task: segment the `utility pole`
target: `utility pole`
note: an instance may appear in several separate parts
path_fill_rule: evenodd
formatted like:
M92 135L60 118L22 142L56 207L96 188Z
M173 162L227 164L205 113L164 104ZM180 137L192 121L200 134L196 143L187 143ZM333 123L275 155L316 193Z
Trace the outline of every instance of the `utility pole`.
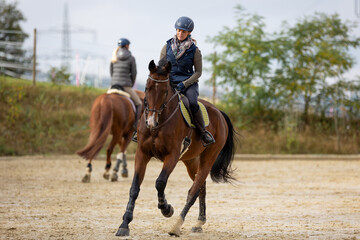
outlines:
M214 57L212 63L213 72L212 75L212 84L213 86L212 101L215 106L216 100L216 78L215 69L217 60L216 53L215 51L214 53Z
M32 74L33 86L37 85L36 84L36 38L37 38L36 33L36 31L37 33L36 28L34 28L34 33L33 50L33 59Z
M338 121L338 104L339 92L338 88L339 84L338 82L336 85L336 95L335 99L334 116L334 121L336 136L336 144L338 153L341 153L341 142L340 138L341 138L339 130Z
M65 3L64 10L64 19L62 33L62 66L66 67L69 72L70 72L70 61L71 57L70 38L70 26L68 16L68 7L67 3Z

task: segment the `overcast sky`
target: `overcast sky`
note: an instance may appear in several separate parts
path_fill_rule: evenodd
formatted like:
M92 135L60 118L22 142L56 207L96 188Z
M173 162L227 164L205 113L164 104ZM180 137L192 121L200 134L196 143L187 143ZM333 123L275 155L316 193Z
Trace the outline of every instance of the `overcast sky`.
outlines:
M64 20L64 7L66 2L68 6L68 19L70 26L70 45L73 57L72 66L73 71L92 73L102 76L109 76L109 65L113 49L117 46L117 42L120 37L126 37L131 41L130 50L136 58L138 70L138 76L137 81L145 83L148 73L148 64L151 59L158 61L161 49L165 42L175 34L174 23L179 16L188 16L193 19L195 26L192 36L198 41L198 45L204 57L214 51L212 45L205 40L209 36L214 36L226 26L231 27L235 26L235 6L240 3L249 13L256 13L265 18L266 30L271 33L280 29L282 21L287 21L292 25L301 17L319 12L331 14L338 13L342 19L360 22L360 9L357 15L355 8L357 0L207 0L203 1L191 0L176 1L162 0L74 0L70 1L60 0L18 0L18 7L28 20L21 25L30 36L25 43L26 48L32 48L33 34L33 29L37 27L38 35L37 53L39 57L39 67L46 71L52 66L60 65L60 60L62 44L62 36L61 32ZM360 50L352 51L358 63L351 73L357 75L360 69ZM209 78L210 73L204 72L201 82ZM358 27L352 34L360 37L360 29ZM14 0L6 0L6 2L14 2ZM56 33L49 33L50 29ZM76 31L81 29L82 33Z

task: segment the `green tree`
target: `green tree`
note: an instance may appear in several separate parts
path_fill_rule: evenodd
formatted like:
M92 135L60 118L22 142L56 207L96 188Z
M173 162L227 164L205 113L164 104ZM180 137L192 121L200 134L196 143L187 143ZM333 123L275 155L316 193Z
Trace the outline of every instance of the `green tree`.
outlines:
M19 77L25 71L22 67L31 61L26 56L26 52L22 48L23 42L28 36L23 30L20 25L21 22L26 20L24 16L17 8L17 2L7 4L4 0L0 0L0 67L1 65L0 72L5 74Z
M63 66L60 68L53 67L49 70L48 75L49 81L56 85L70 84L70 73L68 73L67 68Z
M360 43L360 38L350 36L351 31L357 26L355 22L342 21L337 14L329 15L321 13L317 13L313 16L308 16L300 19L294 27L290 27L284 24L284 29L280 34L276 42L281 45L277 57L279 64L274 80L279 88L290 98L296 98L303 97L304 105L303 117L305 124L309 124L309 109L312 98L326 85L326 81L330 78L339 78L344 73L353 67L355 61L349 52L350 48L357 48Z
M337 14L329 15L317 13L312 16L307 16L300 20L292 27L285 23L280 33L267 34L264 30L265 26L262 16L246 13L242 6L236 6L237 14L236 26L232 28L226 27L215 36L207 39L217 48L216 53L206 56L206 60L212 63L216 63L213 69L214 75L219 79L218 83L228 89L225 99L228 106L235 109L239 119L247 118L247 121L260 120L278 121L282 116L281 112L285 109L294 109L295 103L302 99L304 104L303 118L305 123L309 124L309 112L310 104L314 97L329 97L318 93L327 87L327 82L330 78L340 79L344 73L353 67L355 60L350 54L350 49L359 47L360 39L350 35L357 25L352 22L341 20Z
M249 122L263 116L265 110L273 103L271 102L273 90L269 85L271 69L272 49L272 42L264 31L265 25L262 17L255 14L248 14L239 4L236 8L237 19L235 28L224 27L222 31L216 36L207 39L209 42L213 43L215 47L220 47L222 51L216 54L208 55L205 59L212 63L216 62L213 70L215 75L220 79L219 84L226 86L232 89L225 97L227 102L232 103L234 107L240 110L248 116L253 116L253 119L248 119Z

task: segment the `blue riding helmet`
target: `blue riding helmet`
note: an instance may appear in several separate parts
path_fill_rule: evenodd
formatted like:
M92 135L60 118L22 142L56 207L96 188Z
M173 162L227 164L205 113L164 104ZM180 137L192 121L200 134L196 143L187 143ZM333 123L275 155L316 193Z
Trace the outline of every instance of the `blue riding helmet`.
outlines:
M194 22L189 17L183 16L181 17L176 21L175 25L175 29L179 29L187 31L192 32L194 28Z
M120 38L118 42L118 46L121 47L123 47L130 44L130 41L128 39L124 38Z

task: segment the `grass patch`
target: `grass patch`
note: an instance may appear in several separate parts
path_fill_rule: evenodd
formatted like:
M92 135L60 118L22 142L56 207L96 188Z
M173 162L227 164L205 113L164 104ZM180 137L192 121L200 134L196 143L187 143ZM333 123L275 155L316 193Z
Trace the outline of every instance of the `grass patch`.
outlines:
M107 90L86 87L60 86L40 82L33 86L31 81L0 76L0 156L9 155L56 154L73 154L86 145L89 134L89 122L91 106L96 97ZM257 154L358 154L360 150L360 139L358 131L342 132L340 144L335 134L330 131L314 131L310 130L298 132L290 128L286 129L271 129L264 124L258 126L239 130L241 135L237 153ZM131 143L127 151L129 153L135 153L136 143ZM237 123L234 114L229 114L233 119L233 124ZM106 147L104 147L100 154L106 154ZM111 140L109 136L107 143ZM117 147L114 152L118 151Z

